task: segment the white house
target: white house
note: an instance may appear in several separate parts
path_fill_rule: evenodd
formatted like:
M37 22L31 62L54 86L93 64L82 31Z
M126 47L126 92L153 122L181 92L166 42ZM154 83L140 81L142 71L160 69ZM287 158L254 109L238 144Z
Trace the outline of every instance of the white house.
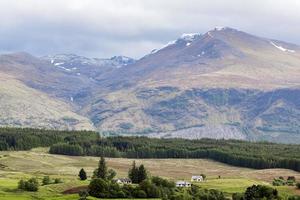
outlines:
M119 184L131 184L132 183L131 179L127 178L117 178L119 179L115 179L114 181Z
M191 187L191 183L186 181L177 181L176 183L176 187Z
M193 181L196 182L201 182L205 179L201 176L192 176L191 179L192 183Z

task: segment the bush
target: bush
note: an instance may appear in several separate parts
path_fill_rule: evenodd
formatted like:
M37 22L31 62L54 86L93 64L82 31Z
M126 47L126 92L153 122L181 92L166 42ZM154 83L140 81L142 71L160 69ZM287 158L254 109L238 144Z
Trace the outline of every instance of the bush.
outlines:
M79 196L79 200L87 200L87 198L89 195L87 191L86 190L82 190L84 191L80 191L78 194Z
M55 178L54 180L54 184L64 183L63 182L60 178L59 178Z
M139 198L146 198L147 196L146 192L142 190L138 190L134 191L134 197Z
M38 191L39 184L36 178L32 178L26 181L22 180L19 181L18 185L18 189L24 190L27 191Z
M300 196L292 196L287 199L289 200L300 200Z
M100 178L96 178L92 180L89 185L89 194L94 197L101 198L106 198L110 195L107 192L109 187L107 182L104 180Z
M277 190L267 186L259 185L254 185L252 186L247 188L244 197L246 199L273 199L271 200L279 199L278 195L278 191Z
M39 185L39 184L36 178L32 178L27 181L21 180L19 181L18 188L26 191L34 191L32 192L38 191Z
M300 183L299 181L296 185L297 188L300 189Z
M232 196L232 200L243 200L244 198L244 194L240 193L234 193Z
M296 183L292 180L287 180L286 184L289 186L294 186L295 184Z
M25 181L21 179L18 183L18 189L25 190Z
M272 186L283 186L287 183L286 182L284 179L280 178L276 179L274 179L272 184L274 185Z
M287 179L287 181L296 182L296 180L295 176L289 176Z
M42 181L42 185L47 185L51 184L51 181L49 176L45 176Z

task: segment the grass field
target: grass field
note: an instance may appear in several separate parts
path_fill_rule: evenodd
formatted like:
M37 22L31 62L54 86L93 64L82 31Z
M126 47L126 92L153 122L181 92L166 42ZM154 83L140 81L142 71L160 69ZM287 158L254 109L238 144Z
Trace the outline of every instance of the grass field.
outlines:
M45 200L52 200L56 199L61 200L73 200L78 199L78 195L63 195L62 192L75 186L87 185L88 181L81 182L77 179L77 175L80 168L84 168L90 176L97 165L99 158L95 157L76 157L57 155L53 155L46 153L47 149L35 149L31 151L7 152L0 152L0 200L25 200L30 199ZM229 195L236 192L242 192L249 186L256 184L260 184L271 185L273 178L281 176L294 176L300 181L300 173L291 170L281 169L254 170L252 169L235 167L212 161L203 159L135 159L138 164L143 163L151 174L160 176L174 180L190 180L191 175L195 175L203 173L207 175L208 180L202 183L197 183L200 187L211 189L217 189L222 191ZM64 183L60 184L44 186L40 187L40 191L35 193L29 192L21 192L16 190L18 181L22 178L37 177L40 181L45 174L53 178L59 178L63 179ZM128 170L134 159L112 158L107 158L108 166L117 171L119 177L127 176ZM294 187L283 186L285 187L276 187L284 197L293 194L300 194Z

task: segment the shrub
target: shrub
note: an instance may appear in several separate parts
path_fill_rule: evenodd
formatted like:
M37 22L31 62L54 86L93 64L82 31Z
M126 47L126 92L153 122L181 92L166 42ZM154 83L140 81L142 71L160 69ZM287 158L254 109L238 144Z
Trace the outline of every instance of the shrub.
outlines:
M25 190L28 191L38 191L39 185L39 184L36 178L32 178L27 181L25 181Z
M43 180L42 181L42 185L47 185L51 184L51 181L49 176L44 176Z
M296 182L296 180L295 176L289 176L287 179L287 181Z
M22 178L18 183L18 189L25 190L25 182Z
M300 200L300 196L292 196L287 199L289 200Z
M279 199L278 195L278 191L277 190L267 186L259 185L254 185L252 186L247 188L244 197L246 199L273 199L271 200Z
M274 179L272 184L274 185L272 186L282 186L286 184L286 181L284 179L278 178L279 179Z
M84 191L80 191L78 194L79 196L79 200L87 200L87 198L89 195L87 191L86 190L82 190Z
M232 200L243 200L244 198L244 194L240 193L234 193L232 196Z
M296 185L297 188L300 189L300 183L299 181Z
M148 195L144 192L146 191L141 190L137 190L134 192L134 196L137 198L146 198L147 196Z
M18 189L24 190L27 191L38 191L39 184L36 178L32 178L26 181L22 180L19 181L18 185Z
M54 184L64 183L63 182L60 178L59 178L55 178L54 180Z
M296 183L292 180L287 180L286 184L289 186L294 186L295 184Z
M107 190L108 192L108 187L109 187L107 182L104 180L100 178L96 178L92 180L89 185L89 194L94 197L101 198L106 198L108 197Z

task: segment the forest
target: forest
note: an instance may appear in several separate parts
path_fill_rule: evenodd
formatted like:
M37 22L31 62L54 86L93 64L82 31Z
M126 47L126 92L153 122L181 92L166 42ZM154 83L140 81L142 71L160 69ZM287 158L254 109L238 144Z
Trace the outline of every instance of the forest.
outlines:
M120 136L110 137L101 137L97 132L83 131L60 131L33 129L2 128L0 131L0 150L27 150L37 147L50 147L49 153L56 154L79 156L98 156L113 157L136 158L206 158L236 166L253 168L257 169L274 168L285 168L300 171L300 145L280 144L265 142L253 142L233 140L225 140L203 139L198 140L176 139L164 139L141 137L124 137Z

